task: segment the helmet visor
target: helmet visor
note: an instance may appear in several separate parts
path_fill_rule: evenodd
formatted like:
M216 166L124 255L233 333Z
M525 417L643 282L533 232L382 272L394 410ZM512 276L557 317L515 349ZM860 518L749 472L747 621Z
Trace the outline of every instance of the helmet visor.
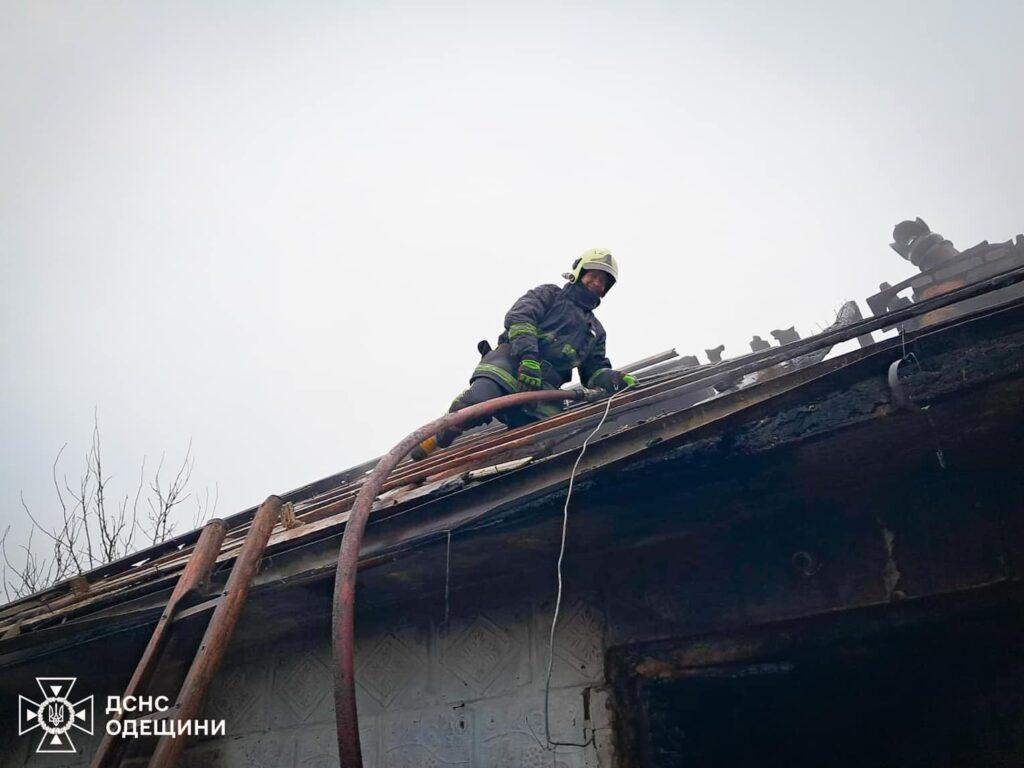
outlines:
M604 272L609 275L610 280L614 282L617 278L616 272L608 265L600 262L586 262L581 265L580 272L581 276L584 271L593 270L598 270Z

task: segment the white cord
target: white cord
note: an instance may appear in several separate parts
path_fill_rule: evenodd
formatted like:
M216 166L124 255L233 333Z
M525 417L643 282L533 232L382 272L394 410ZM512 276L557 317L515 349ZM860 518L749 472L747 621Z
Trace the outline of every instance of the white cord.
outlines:
M545 734L548 746L553 747L558 745L583 747L590 743L589 741L583 743L559 742L552 741L550 733L550 710L549 705L551 680L553 665L553 649L555 633L561 605L563 590L562 568L567 536L568 512L575 476L581 460L589 442L602 427L606 420L613 400L620 392L616 392L609 397L603 414L597 425L584 441L579 454L571 471L565 504L563 510L563 519L560 549L557 566L557 592L549 639L549 649L545 689L544 715L545 719Z

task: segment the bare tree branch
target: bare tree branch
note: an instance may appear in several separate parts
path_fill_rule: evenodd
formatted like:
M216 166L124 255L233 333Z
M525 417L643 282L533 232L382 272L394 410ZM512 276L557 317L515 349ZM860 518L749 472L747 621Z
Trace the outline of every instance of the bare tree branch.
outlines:
M191 494L185 492L195 463L191 458L191 440L189 441L185 457L173 480L165 488L160 479L160 474L164 459L163 455L150 487L155 495L155 499L149 498L151 528L150 535L152 545L165 540L173 533L174 525L171 521L170 514L173 508L187 500Z
M205 489L203 497L196 495L196 513L194 514L192 524L194 529L199 528L212 518L216 510L219 499L219 484L215 483L214 496L212 506L210 500L210 490L208 486Z
M91 445L85 455L85 465L74 488L65 474L59 477L58 467L67 443L60 447L50 470L58 506L58 524L53 528L42 525L21 495L21 506L30 523L27 542L11 551L7 548L10 525L0 538L3 561L0 565L0 578L7 601L38 592L57 582L134 552L140 534L153 546L169 538L175 530L174 510L193 496L188 489L195 463L189 441L183 461L169 483L162 480L163 456L147 486L145 456L141 463L135 494L125 493L115 505L108 505L110 476L104 474L98 415L95 411ZM193 522L197 527L215 511L219 498L219 486L215 486L213 500L207 487L203 496L196 495ZM40 556L34 543L37 529L45 538L46 557ZM140 515L139 505L144 498L149 510L145 520ZM151 493L144 497L146 486Z

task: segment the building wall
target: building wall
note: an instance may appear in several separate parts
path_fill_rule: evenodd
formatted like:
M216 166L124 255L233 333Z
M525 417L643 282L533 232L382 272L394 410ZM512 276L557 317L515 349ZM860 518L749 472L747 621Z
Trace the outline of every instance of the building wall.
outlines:
M555 644L550 707L552 739L587 745L549 749L545 746L544 699L551 608L529 598L507 599L521 593L516 584L491 585L474 596L458 592L451 595L449 621L445 624L443 599L430 605L399 606L360 618L357 651L357 681L364 763L369 768L468 766L506 768L612 766L608 694L604 686L605 620L596 598L572 596L563 608ZM182 765L236 768L314 768L337 765L328 625L322 617L274 642L259 642L260 628L242 622L226 663L208 694L206 717L225 719L227 735L191 744ZM39 736L4 738L0 766L86 766L98 736L77 739L85 754L68 758L32 754ZM97 691L97 726L103 727L102 698L118 688L111 683L111 690Z

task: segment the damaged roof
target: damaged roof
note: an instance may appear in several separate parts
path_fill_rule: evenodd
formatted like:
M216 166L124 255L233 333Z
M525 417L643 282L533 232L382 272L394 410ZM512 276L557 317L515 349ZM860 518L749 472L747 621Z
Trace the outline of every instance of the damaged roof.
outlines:
M642 456L656 446L685 441L696 430L869 359L901 360L902 347L918 336L955 328L963 319L951 320L878 343L868 343L870 332L900 325L943 307L1015 285L1024 280L1024 268L1016 268L990 279L862 321L857 311L842 312L834 325L814 336L701 367L672 353L654 356L631 366L641 375L641 386L617 396L600 431L591 442L578 474L584 476ZM368 534L385 522L363 545L360 562L368 565L460 527L495 522L532 498L563 489L580 445L600 421L606 402L574 404L561 415L514 429L487 427L468 433L452 446L418 463L407 461L397 466L374 505ZM31 635L58 627L68 629L104 621L112 607L146 599L171 587L187 561L200 532L192 531L0 608L0 650L32 643ZM280 496L289 505L268 542L268 557L339 536L364 478L377 462L372 460ZM217 562L220 569L234 559L248 530L254 508L226 518L228 530ZM859 338L863 348L826 360L826 354L838 343ZM1001 311L1024 309L1024 298L1004 304ZM460 503L429 504L459 494Z

